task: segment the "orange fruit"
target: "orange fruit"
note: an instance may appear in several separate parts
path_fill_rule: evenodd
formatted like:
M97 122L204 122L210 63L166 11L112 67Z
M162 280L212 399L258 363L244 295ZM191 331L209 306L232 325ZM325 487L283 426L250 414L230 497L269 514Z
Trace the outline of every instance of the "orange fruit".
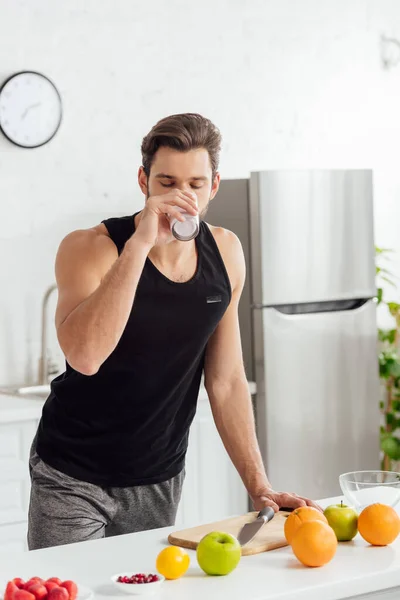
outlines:
M321 520L305 521L296 531L292 539L292 549L297 559L306 566L311 567L319 567L329 562L334 556L336 552L338 542L335 534L332 528Z
M169 546L161 551L157 556L156 565L157 571L167 579L171 580L180 578L188 569L190 561L189 555L181 548L174 546Z
M366 507L359 516L358 523L359 534L371 545L384 546L393 542L397 537L400 532L400 519L396 511L390 506L378 503L374 503Z
M302 523L314 520L318 520L327 523L329 523L323 513L312 507L306 506L294 510L285 520L284 531L285 536L288 543L291 544L292 539L295 533Z

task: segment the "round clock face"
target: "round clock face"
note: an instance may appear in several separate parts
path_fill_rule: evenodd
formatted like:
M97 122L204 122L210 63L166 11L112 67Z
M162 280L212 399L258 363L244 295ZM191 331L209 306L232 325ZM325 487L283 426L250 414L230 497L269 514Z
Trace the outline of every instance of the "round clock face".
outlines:
M14 75L7 80L0 91L0 128L6 137L16 145L28 148L38 147L48 142L55 134L60 126L62 115L62 107L60 95L52 82L41 74L33 72L22 72Z

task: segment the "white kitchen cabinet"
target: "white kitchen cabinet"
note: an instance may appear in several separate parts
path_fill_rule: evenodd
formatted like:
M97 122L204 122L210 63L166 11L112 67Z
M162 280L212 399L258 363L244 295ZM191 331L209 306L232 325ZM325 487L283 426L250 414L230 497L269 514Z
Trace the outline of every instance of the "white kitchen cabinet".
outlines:
M28 462L30 447L38 425L38 419L31 419L26 421L10 420L0 423L0 549L13 549L26 550L27 519L30 489L30 483Z
M25 522L10 524L0 524L0 551L28 551L27 542L27 521L23 521Z
M14 523L26 520L29 500L29 472L28 463L29 451L37 426L37 421L26 421L28 422L0 423L0 523Z
M246 513L248 509L248 496L245 488L224 447L216 428L208 399L200 399L196 416L191 427L186 464L186 476L175 526L181 528L222 519L234 515Z

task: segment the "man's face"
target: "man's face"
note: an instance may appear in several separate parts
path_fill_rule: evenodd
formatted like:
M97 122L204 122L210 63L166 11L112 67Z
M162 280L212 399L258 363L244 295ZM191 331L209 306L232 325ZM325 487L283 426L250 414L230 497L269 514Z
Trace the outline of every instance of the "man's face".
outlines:
M214 198L218 190L220 178L218 173L212 181L212 170L209 155L206 149L202 148L186 152L182 152L162 146L155 155L148 180L143 172L139 172L139 180L142 190L147 197L161 195L167 193L173 188L196 193L201 216L205 215L210 200Z

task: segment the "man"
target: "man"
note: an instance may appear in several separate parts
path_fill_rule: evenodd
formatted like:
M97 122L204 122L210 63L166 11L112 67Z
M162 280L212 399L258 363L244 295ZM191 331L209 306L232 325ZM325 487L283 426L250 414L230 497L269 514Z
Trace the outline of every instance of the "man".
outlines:
M53 381L51 394L46 403L32 450L30 464L32 481L28 539L30 549L173 525L184 479L184 464L189 428L195 413L198 391L203 372L216 425L225 446L252 499L255 508L312 505L311 501L293 494L273 491L266 476L256 439L252 407L243 364L238 319L238 305L245 278L245 264L240 242L232 232L200 222L200 232L194 241L177 241L170 231L170 218L185 221L181 211L203 217L219 186L218 166L221 138L218 129L208 120L196 114L181 114L162 119L143 140L139 185L146 198L144 209L134 216L109 219L92 229L70 233L61 243L55 263L59 296L56 317L57 336L67 362L65 373Z

